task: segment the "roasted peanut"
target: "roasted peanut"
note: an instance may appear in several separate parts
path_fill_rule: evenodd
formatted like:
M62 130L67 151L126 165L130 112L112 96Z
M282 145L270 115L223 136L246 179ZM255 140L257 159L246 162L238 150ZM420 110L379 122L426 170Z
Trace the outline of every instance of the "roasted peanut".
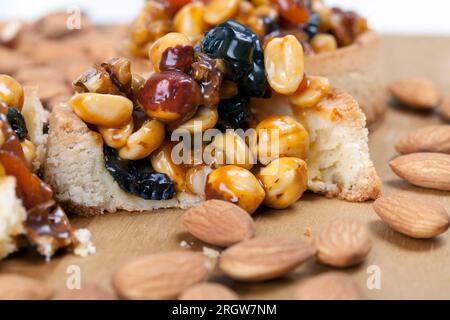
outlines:
M208 177L205 189L205 197L207 200L212 199L218 199L228 201L237 205L251 214L258 208L265 198L265 194L264 190L254 175L249 171L240 167L232 165L228 165L219 168L210 173Z
M324 4L322 0L312 0L312 11L318 15L319 17L319 30L323 32L325 32L329 30L331 26L330 27L331 23L332 9L328 7Z
M260 122L256 128L257 139L258 159L261 163L266 164L271 161L281 157L296 157L302 159L307 159L310 141L308 132L302 125L291 117L279 115L272 115Z
M3 165L0 163L0 178L6 176L6 171Z
M337 48L337 43L336 39L333 35L329 34L317 34L311 39L310 43L315 53L331 52L336 50Z
M327 78L316 76L307 76L308 84L307 88L304 90L299 90L288 98L293 108L308 108L316 106L328 93L330 86L329 80Z
M133 107L132 101L122 96L105 94L91 93L84 93L82 94L77 94L70 99L69 104L77 116L82 120L87 123L105 127L121 127L125 125L129 122L132 115Z
M188 169L186 173L186 184L189 191L196 195L203 197L205 196L205 191L206 181L208 176L213 170L212 168L206 165L198 165Z
M209 129L213 128L217 123L218 119L218 115L217 108L212 108L201 106L197 111L193 118L182 124L183 125L178 126L176 130L186 130L191 133L200 132L204 132Z
M133 132L134 128L134 122L132 118L131 118L128 124L123 127L119 128L98 127L98 129L103 138L104 141L109 147L117 149L124 147L127 143L128 139Z
M24 139L21 143L22 148L28 168L32 168L32 164L36 157L36 148L34 144L30 141L26 139Z
M307 188L307 165L305 161L301 159L292 157L283 157L273 161L267 166L261 169L257 177L262 184L266 194L264 202L265 205L271 208L280 209L287 208L301 198L301 197Z
M178 192L182 192L186 190L186 171L184 167L180 165L177 165L173 162L171 153L173 145L170 143L165 143L156 151L151 155L151 162L153 169L157 172L166 174L175 184L175 190Z
M4 74L0 74L0 97L9 107L13 107L21 110L23 106L24 98L24 93L22 87L16 80L9 76Z
M145 83L145 78L144 78L138 74L133 74L132 77L132 83L131 85L134 98L135 97L137 97L140 90L143 86Z
M160 147L164 140L165 136L165 129L163 124L157 120L151 120L146 123L138 130L129 136L126 143L123 147L119 149L119 155L122 159L133 160L139 160L147 157L154 151Z
M215 136L213 142L211 143L211 147L214 148L214 157L216 161L216 165L232 164L246 169L248 170L252 169L253 165L255 162L254 156L251 152L243 138L242 138L236 133L232 131L225 132Z
M266 35L266 26L265 19L269 18L273 21L278 21L278 11L270 6L268 5L262 5L257 7L247 19L246 23L259 37L263 39Z
M193 2L195 3L188 4L182 7L174 17L174 30L185 35L189 37L195 37L201 35L205 32L206 28L206 24L204 21L203 17L205 13L205 7L203 3L199 2Z
M287 95L292 94L297 91L298 88L303 79L304 69L304 55L302 46L295 36L289 35L282 38L272 38L266 45L264 51L264 59L267 76L268 81L272 89L279 93Z
M241 0L226 0L228 1L220 0L211 0L207 6L205 11L204 18L207 23L211 25L217 25L225 21L234 17L238 12L240 5Z
M192 46L191 42L187 36L181 33L171 32L173 33L169 33L155 41L151 46L149 50L149 57L153 65L155 71L158 72L160 71L159 67L162 55L166 49L180 45L183 46Z

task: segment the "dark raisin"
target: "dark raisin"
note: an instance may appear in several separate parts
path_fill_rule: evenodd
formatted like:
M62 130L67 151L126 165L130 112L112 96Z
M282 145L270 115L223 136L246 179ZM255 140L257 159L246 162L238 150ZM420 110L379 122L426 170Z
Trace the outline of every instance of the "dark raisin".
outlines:
M104 146L104 150L105 166L107 170L118 184L122 190L139 197L148 200L165 200L172 199L175 194L174 183L169 179L167 175L160 173L152 172L148 165L143 166L139 163L141 162L124 160L119 157L116 150L105 145Z
M160 61L159 69L162 71L179 71L184 73L188 73L193 62L194 58L194 48L191 46L185 46L177 45L176 47L172 47L168 48L163 52L162 57Z
M271 17L267 16L266 16L262 18L262 23L263 21L265 35L274 34L278 33L280 30L280 28L277 21Z
M318 32L319 28L319 24L320 20L318 15L313 13L311 13L309 22L303 28L303 29L307 34L309 38L310 39L314 37Z
M15 133L19 138L21 140L25 139L27 137L28 133L25 121L22 115L18 109L14 108L8 108L7 119L11 127Z
M247 95L259 97L263 97L267 89L267 83L265 75L263 52L259 37L253 31L239 23L233 20L229 20L212 29L206 34L202 42L202 49L208 56L218 59L223 59L227 67L227 77L241 86Z
M246 96L242 96L238 95L230 99L222 100L218 107L219 120L216 126L219 130L234 129L242 128L242 126L245 121L247 113L247 108L249 104L250 99Z

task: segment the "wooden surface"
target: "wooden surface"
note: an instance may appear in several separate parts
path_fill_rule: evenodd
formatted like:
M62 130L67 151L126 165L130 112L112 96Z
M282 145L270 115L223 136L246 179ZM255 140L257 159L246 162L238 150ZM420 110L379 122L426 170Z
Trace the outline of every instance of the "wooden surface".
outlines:
M309 193L289 210L261 212L255 216L258 235L265 236L291 234L303 237L304 229L310 227L314 234L336 216L349 216L361 219L369 228L374 244L370 255L364 264L344 271L353 275L365 292L367 297L373 299L450 299L450 232L430 241L414 240L396 233L383 224L374 213L371 203L354 204L336 200L329 200ZM120 264L130 258L153 252L163 252L179 248L180 240L194 241L194 249L201 250L204 245L184 232L181 227L181 210L167 210L142 214L119 213L93 218L73 218L74 227L87 227L91 230L98 251L96 255L86 258L80 258L70 254L60 255L48 263L31 252L21 252L0 263L0 272L16 272L43 279L57 289L66 287L67 267L74 264L81 267L82 282L95 282L110 289L110 275ZM384 38L386 80L390 81L403 75L424 75L436 80L442 89L450 95L450 38L410 38L389 36ZM398 190L404 190L429 197L431 201L441 201L450 212L450 194L416 188L404 183L389 170L388 161L396 155L392 144L406 132L421 126L444 122L438 116L431 114L422 114L390 108L383 123L372 133L370 143L372 158L383 181L383 194L389 194ZM220 281L227 283L245 299L289 299L295 286L307 277L330 269L312 262L301 267L293 274L280 280L251 285L232 282L220 277ZM366 290L367 267L371 265L377 265L381 271L381 290Z

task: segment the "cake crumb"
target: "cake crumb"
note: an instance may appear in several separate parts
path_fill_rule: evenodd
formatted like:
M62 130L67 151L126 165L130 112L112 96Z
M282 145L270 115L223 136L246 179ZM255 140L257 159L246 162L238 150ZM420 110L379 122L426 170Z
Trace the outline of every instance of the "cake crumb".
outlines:
M91 240L91 232L87 229L79 229L75 231L75 236L79 243L78 244L74 249L74 253L79 256L84 257L95 254L96 252L96 248L92 241Z
M305 228L303 234L308 237L312 237L312 229L310 227L306 227L308 228Z
M180 242L179 246L184 249L188 249L192 247L191 246L187 241L184 240Z
M215 260L219 258L220 254L220 252L211 248L204 246L203 249L203 254L207 257L213 260Z

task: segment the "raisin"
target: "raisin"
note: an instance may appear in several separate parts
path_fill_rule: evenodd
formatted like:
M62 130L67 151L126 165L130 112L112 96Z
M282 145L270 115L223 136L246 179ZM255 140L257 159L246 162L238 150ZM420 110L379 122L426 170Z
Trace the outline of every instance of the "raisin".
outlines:
M303 29L307 34L310 40L312 38L318 33L319 29L319 21L320 23L319 16L316 14L312 13L310 16L310 19L307 25L303 27Z
M279 12L281 17L291 23L296 25L308 23L310 14L308 7L310 6L310 0L272 0Z
M179 71L184 73L188 73L193 62L194 58L194 48L191 46L186 46L178 45L175 47L169 47L163 52L162 57L160 61L159 68L162 71Z
M259 37L253 31L241 24L233 20L229 20L212 29L206 34L202 42L202 49L208 56L218 59L223 59L227 67L227 77L238 84L248 96L263 97L267 89L267 80L265 74L263 51Z
M122 190L139 197L148 200L166 200L174 198L175 192L174 183L169 179L167 175L160 173L152 172L148 166L141 165L141 162L124 160L119 157L116 150L105 145L104 146L104 150L105 166L107 170L118 184Z
M26 138L28 134L28 132L25 121L21 113L18 109L12 108L8 108L7 117L7 119L11 127L20 140L22 140Z
M216 126L218 129L223 131L227 129L236 129L241 128L246 119L247 111L247 107L249 104L250 99L246 96L242 96L238 95L230 99L222 100L218 107L219 120Z
M202 102L202 98L201 89L198 83L190 76L178 71L165 71L152 74L138 93L138 100L141 105L148 116L152 117L164 122L186 121L194 115L198 107Z

